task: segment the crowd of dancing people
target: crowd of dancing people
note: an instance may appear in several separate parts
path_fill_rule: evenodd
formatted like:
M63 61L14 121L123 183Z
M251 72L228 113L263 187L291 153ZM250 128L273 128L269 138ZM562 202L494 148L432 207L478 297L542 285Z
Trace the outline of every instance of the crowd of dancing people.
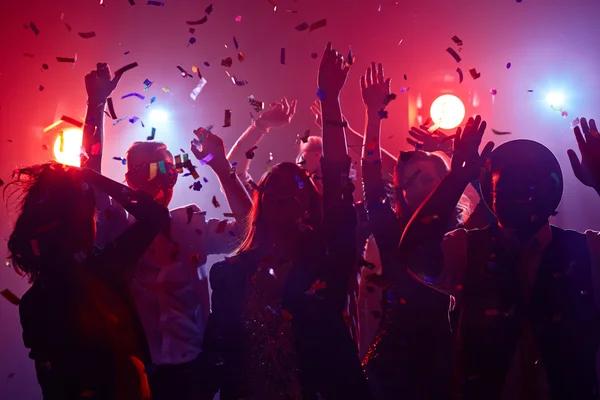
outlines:
M553 152L534 140L512 140L494 149L493 142L481 146L487 123L479 116L469 119L452 137L423 127L411 128L409 140L416 148L395 157L380 147L382 112L393 97L381 64L372 63L360 80L367 121L364 135L349 127L339 104L350 66L329 43L319 66L317 82L321 100L310 107L323 135L305 138L296 160L277 164L256 181L248 174L251 158L245 154L273 130L291 122L297 103L283 98L257 117L227 153L221 138L206 129L196 129L191 152L215 171L234 220L208 219L196 204L168 210L180 167L165 144L156 141L134 142L126 153L125 186L101 175L106 101L122 77L112 77L108 65L101 63L84 78L88 97L81 168L50 162L17 170L4 194L20 196L19 214L7 244L12 264L32 284L19 305L24 340L45 400L98 399L212 400L218 392L222 400L271 400L600 399L597 355L600 342L600 233L563 230L550 224L563 195L563 172ZM600 135L594 121L583 119L573 132L580 154L567 150L573 171L580 182L600 193ZM360 179L352 180L350 151L361 157ZM208 270L207 255L229 254Z

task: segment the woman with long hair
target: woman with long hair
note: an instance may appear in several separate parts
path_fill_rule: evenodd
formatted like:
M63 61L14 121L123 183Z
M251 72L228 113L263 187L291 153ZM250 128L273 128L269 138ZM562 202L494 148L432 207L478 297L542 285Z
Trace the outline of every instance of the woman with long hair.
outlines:
M212 312L205 334L204 349L217 361L221 359L221 400L253 399L260 400L298 399L315 400L320 396L325 399L369 399L366 380L361 368L356 348L343 318L347 284L355 262L355 239L356 215L353 206L352 185L348 177L350 165L339 103L339 93L346 79L348 68L329 43L319 70L319 91L324 94L323 115L327 122L323 129L324 157L322 161L323 192L321 197L304 168L292 163L281 163L265 174L258 184L245 238L234 256L213 266L210 275L212 290Z
M168 218L168 211L145 194L134 191L91 170L70 167L54 162L16 170L13 182L4 189L15 188L12 194L21 191L20 212L8 242L8 248L13 265L17 272L29 278L32 285L22 298L19 308L25 346L30 350L30 357L34 360L39 383L45 400L98 399L149 399L149 392L144 370L144 363L149 363L148 352L135 310L128 296L127 274L152 241ZM104 191L135 217L138 221L114 241L101 250L94 247L96 231L96 203L94 191Z
M379 288L383 308L378 332L363 361L363 365L375 398L379 400L396 399L416 400L421 399L447 399L451 383L452 337L449 315L453 302L451 298L421 285L410 276L406 268L401 268L397 259L398 244L405 228L416 210L450 170L444 153L418 150L401 153L394 174L394 196L388 197L383 179L380 158L380 136L381 114L391 99L389 79L385 80L381 63L377 66L373 63L361 81L364 101L367 111L367 126L363 151L363 181L365 192L365 201L371 225L382 263L382 275L372 274L365 277L371 291L377 293ZM465 197L457 207L453 218L448 225L448 231L463 223L469 211L468 201ZM426 134L414 128L411 136ZM448 143L440 136L437 146ZM432 214L432 220L438 217Z

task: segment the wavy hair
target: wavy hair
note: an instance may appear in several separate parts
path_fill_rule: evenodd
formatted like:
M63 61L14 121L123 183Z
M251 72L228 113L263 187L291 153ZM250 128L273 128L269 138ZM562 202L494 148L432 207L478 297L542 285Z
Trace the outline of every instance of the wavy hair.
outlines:
M52 262L66 256L60 253L68 233L72 233L73 227L82 223L81 214L76 213L84 204L89 206L90 218L94 219L95 201L93 190L79 178L78 170L55 162L50 162L14 170L12 181L5 186L3 193L6 201L16 195L18 216L7 244L9 255L13 268L22 276L27 276L30 283L34 282Z

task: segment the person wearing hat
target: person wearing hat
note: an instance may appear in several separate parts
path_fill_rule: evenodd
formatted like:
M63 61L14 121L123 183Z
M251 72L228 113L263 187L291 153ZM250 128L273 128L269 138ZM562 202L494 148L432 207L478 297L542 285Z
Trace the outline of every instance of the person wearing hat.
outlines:
M398 259L420 282L455 297L460 311L460 320L457 334L454 395L460 399L599 399L596 358L600 339L600 234L589 230L584 234L549 225L549 217L555 214L563 193L563 177L559 163L551 151L539 143L531 140L516 140L505 143L493 151L494 143L488 143L480 154L478 150L487 124L478 116L469 120L464 131L458 128L451 171L422 205L407 227L399 246ZM498 222L480 230L459 229L446 234L447 224L466 186L479 177L482 196ZM582 156L581 163L573 150L568 152L575 174L580 181L600 193L600 140L595 122L581 119L582 130L576 127L575 134Z

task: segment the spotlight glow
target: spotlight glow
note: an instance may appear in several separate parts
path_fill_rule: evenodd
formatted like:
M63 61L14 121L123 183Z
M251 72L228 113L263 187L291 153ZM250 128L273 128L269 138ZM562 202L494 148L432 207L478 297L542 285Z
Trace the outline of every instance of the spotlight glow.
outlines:
M53 148L55 160L60 163L78 167L80 166L80 159L83 131L76 129L70 129L63 131L62 135L58 135L54 143L54 147Z
M442 129L453 129L460 125L465 116L465 107L462 101L456 96L447 94L439 97L432 103L430 110L430 115L433 122Z
M564 95L561 93L555 92L551 92L546 96L546 100L548 104L549 105L553 108L559 108L564 104L565 100Z
M168 113L165 111L161 109L154 109L150 111L149 116L150 122L154 124L159 124L167 122L168 118Z

